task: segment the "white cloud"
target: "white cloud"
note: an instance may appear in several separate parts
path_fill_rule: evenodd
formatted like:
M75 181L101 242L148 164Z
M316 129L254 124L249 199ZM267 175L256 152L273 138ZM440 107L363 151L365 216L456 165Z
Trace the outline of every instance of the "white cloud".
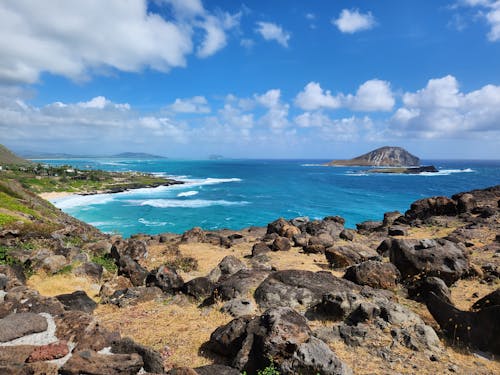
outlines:
M324 91L321 87L319 83L313 82L308 83L302 91L295 97L295 105L304 110L309 111L324 109L348 108L355 111L369 112L372 111L391 111L395 103L395 99L388 82L376 79L364 82L358 89L355 95L349 94L348 95L340 94L333 96L329 90Z
M249 38L242 38L240 42L240 45L245 48L247 49L251 49L253 48L255 44L254 40L253 40Z
M178 98L170 105L167 108L173 112L178 113L210 113L210 108L208 105L207 99L203 96L195 96L191 98L182 99Z
M313 82L309 82L305 87L303 91L299 92L295 99L295 104L300 108L304 110L315 110L323 108L333 109L341 107L340 101L337 97L333 97L330 91L324 91L321 87L319 83Z
M2 55L0 62L0 81L32 83L37 81L41 72L48 72L78 80L85 79L93 72L105 69L116 69L129 72L136 72L146 68L167 72L172 68L186 66L186 58L196 48L198 57L208 57L227 45L226 31L238 25L240 16L223 13L215 15L208 12L199 0L167 0L159 3L174 9L172 20L166 20L158 14L149 12L146 0L130 0L126 2L119 0L100 1L96 0L80 1L73 0L61 1L50 0L39 2L24 0L8 0L0 2L0 48ZM200 44L195 46L193 41L195 29L202 30L203 34Z
M455 77L449 75L442 78L429 80L426 87L414 93L405 93L403 97L404 106L398 109L392 118L392 130L403 137L409 134L425 138L461 138L473 136L481 136L485 137L500 136L499 122L500 118L500 86L487 85L477 90L466 93L460 91L458 83Z
M349 94L346 98L346 106L357 111L364 111L368 112L373 111L391 111L395 103L394 97L388 82L376 79L375 79L364 82L358 89L355 96Z
M368 30L372 28L376 25L375 19L371 12L364 13L360 13L358 9L343 9L337 19L332 19L332 23L342 32L351 34L360 31Z
M262 116L259 121L263 125L268 127L275 132L280 132L289 125L288 115L289 109L289 105L281 102L281 91L278 89L272 89L261 95L255 95L255 101L268 109L267 113Z
M493 42L500 41L500 0L462 0L457 3L457 5L467 6L474 8L480 8L478 15L486 20L490 27L490 30L487 35L488 39Z
M282 27L276 24L268 22L257 22L257 28L256 30L264 39L269 41L273 40L285 47L288 47L288 42L291 36L289 32L285 31Z

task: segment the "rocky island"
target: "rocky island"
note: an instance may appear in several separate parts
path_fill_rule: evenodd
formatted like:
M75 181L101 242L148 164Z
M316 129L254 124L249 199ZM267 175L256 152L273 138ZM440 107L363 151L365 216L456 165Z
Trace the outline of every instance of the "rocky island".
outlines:
M375 168L364 171L368 173L401 174L417 174L427 172L438 172L437 168L433 166L421 166L419 158L400 147L388 146L384 146L352 159L342 160L334 160L324 164L327 166L360 166L381 167L383 168Z
M460 193L449 197L432 197L415 201L405 213L387 212L380 221L360 222L355 229L344 228L344 218L332 215L316 221L305 217L275 220L266 226L234 230L206 231L196 227L182 234L135 235L130 238L106 234L58 210L10 175L0 172L0 374L200 374L331 374L499 374L500 328L498 321L500 314L500 186Z

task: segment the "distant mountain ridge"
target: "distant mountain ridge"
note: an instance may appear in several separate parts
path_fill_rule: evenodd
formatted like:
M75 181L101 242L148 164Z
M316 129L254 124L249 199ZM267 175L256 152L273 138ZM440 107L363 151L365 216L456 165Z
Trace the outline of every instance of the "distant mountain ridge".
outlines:
M57 153L48 153L40 152L42 153L32 152L24 152L19 153L26 158L31 159L62 159L85 158L125 158L146 159L163 159L167 157L151 154L145 153L127 152L111 155L85 155L79 154Z
M406 167L420 166L420 159L416 156L411 154L403 148L392 146L385 146L351 159L343 160L334 160L325 164L329 166L371 166Z

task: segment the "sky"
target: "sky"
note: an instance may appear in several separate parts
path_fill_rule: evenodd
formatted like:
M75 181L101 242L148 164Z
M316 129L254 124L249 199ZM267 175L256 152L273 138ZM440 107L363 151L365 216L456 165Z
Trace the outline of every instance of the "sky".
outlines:
M85 0L4 0L0 2L0 142L18 152L39 152L106 155L122 152L146 152L174 158L205 158L215 153L230 158L299 158L322 159L352 157L384 145L402 146L424 159L500 159L500 0L266 0Z

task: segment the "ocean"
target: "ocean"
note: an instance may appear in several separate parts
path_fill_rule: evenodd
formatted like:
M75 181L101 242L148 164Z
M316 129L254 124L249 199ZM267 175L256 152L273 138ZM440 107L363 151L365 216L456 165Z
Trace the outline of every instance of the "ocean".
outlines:
M422 165L434 165L439 169L439 173L426 173L419 175L365 174L366 167L326 167L321 165L325 160L167 160L93 159L37 160L39 162L54 165L69 165L82 169L99 169L111 171L141 171L185 181L183 185L133 190L121 193L84 196L71 196L53 200L54 204L67 213L108 233L117 233L127 237L136 233L156 234L166 232L181 233L196 226L209 230L226 228L239 229L250 226L263 226L279 217L292 218L306 215L312 219L333 215L339 215L346 219L346 226L353 228L355 224L367 220L381 220L385 212L398 210L404 212L413 201L430 196L443 195L449 196L455 193L500 184L500 161L463 161L425 160Z

